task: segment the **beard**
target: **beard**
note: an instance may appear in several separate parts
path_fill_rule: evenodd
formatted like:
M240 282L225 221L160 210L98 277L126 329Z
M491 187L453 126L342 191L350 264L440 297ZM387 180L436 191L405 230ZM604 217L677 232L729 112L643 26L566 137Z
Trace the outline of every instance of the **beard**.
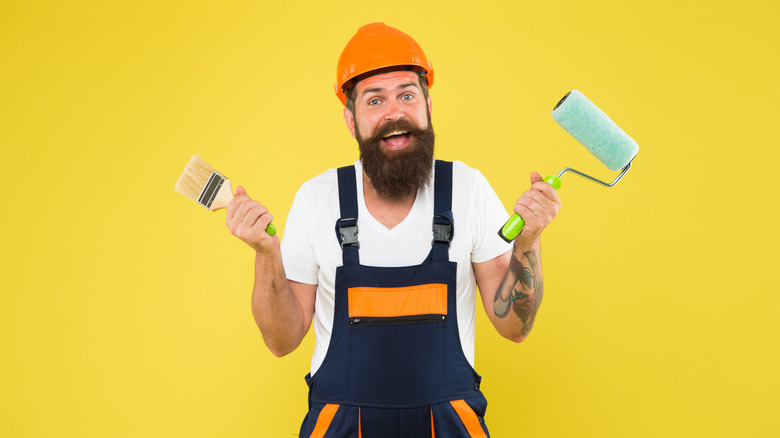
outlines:
M356 128L356 138L359 144L360 156L364 170L369 178L373 187L379 194L392 199L400 199L415 194L429 184L431 179L435 136L430 119L430 114L428 114L428 128L420 128L412 122L405 119L390 122L376 129L370 137L363 138ZM404 149L396 150L388 150L381 142L383 137L395 131L404 131L410 136L409 143Z

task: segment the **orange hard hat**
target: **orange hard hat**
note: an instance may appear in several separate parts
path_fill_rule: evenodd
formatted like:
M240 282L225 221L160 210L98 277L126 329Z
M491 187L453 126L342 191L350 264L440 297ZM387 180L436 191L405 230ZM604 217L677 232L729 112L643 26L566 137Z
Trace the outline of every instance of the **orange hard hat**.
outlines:
M395 67L407 67L417 71L426 77L429 89L433 84L433 78L434 74L431 62L427 59L422 49L413 38L399 30L381 23L372 23L360 27L357 32L347 44L338 59L335 92L342 104L346 104L346 92L353 86L356 79L360 76L376 70Z

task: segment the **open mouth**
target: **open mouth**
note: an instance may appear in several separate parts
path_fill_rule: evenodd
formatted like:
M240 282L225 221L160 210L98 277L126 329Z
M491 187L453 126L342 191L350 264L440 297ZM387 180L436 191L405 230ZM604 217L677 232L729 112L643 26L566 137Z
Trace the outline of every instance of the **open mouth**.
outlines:
M382 137L382 144L389 149L394 150L402 149L406 147L409 143L411 135L406 131L394 131Z

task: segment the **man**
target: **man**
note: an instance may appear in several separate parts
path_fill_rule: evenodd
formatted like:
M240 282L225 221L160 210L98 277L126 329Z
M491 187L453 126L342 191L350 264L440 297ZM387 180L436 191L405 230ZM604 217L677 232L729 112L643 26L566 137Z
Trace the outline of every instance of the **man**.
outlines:
M531 174L531 188L518 200L514 210L525 219L525 227L511 247L495 233L509 217L483 175L462 163L433 161L432 101L427 92L433 81L433 69L421 49L409 36L380 22L361 27L345 48L339 60L336 92L343 105L346 125L359 144L361 160L348 167L327 171L302 185L289 212L283 243L263 231L273 218L268 210L239 187L227 213L227 227L256 251L256 275L251 309L268 348L279 357L296 349L314 321L315 341L309 384L309 411L301 427L300 437L488 437L483 418L487 403L479 389L481 377L473 370L476 285L491 322L502 336L520 343L531 329L543 292L540 258L540 234L556 215L561 204L554 189L536 173Z

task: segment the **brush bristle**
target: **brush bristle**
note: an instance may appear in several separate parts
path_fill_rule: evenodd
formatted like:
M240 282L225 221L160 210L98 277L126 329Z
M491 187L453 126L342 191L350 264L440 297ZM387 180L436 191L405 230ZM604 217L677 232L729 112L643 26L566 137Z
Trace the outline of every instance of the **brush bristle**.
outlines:
M215 169L197 155L193 155L176 184L175 191L193 200L197 201L204 188Z

